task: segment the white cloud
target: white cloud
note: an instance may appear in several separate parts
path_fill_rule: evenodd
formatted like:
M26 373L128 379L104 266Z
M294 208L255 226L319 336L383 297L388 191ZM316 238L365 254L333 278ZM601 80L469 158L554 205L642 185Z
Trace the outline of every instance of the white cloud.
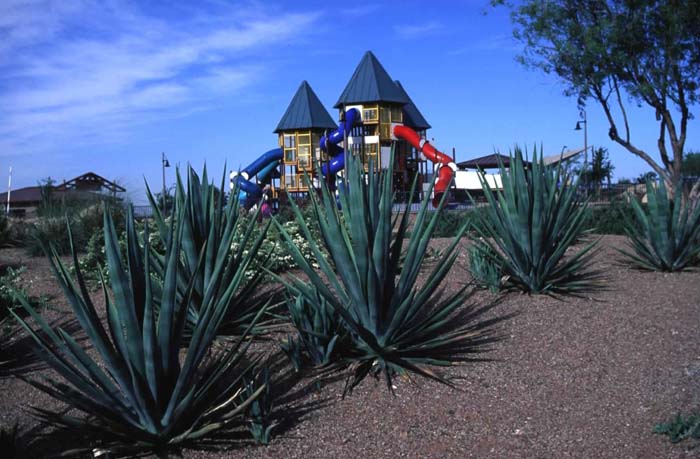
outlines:
M140 5L122 1L98 4L90 0L16 2L6 0L0 3L0 137L0 156L29 149L36 151L60 141L74 144L118 138L127 134L130 128L163 117L173 117L213 104L221 96L235 93L255 83L264 72L266 49L281 44L294 44L318 19L318 13L287 13L271 8L260 10L254 3L245 7L211 3L205 9L195 12L174 11L172 17L139 9Z
M420 24L400 25L394 26L395 33L401 38L407 39L420 38L427 35L432 35L441 33L444 31L444 27L436 21L428 21Z

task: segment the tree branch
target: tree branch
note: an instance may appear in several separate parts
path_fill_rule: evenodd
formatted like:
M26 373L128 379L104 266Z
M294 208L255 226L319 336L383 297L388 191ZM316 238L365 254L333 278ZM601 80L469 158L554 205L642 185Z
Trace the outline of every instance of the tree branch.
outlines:
M671 163L669 159L665 143L666 122L665 119L662 119L660 125L660 130L659 137L657 143L660 153L662 161L667 169L671 169Z
M670 182L670 176L667 170L658 165L658 163L648 154L642 150L634 146L631 142L624 139L619 136L615 120L612 114L610 107L604 97L600 88L594 87L593 89L594 97L596 98L603 108L607 119L610 125L609 138L619 144L635 155L639 157L649 164L656 173L666 182Z
M622 113L624 122L626 135L625 138L628 143L630 140L630 130L627 116L626 111L624 107L616 78L613 78L614 88L616 93L617 99L618 104Z

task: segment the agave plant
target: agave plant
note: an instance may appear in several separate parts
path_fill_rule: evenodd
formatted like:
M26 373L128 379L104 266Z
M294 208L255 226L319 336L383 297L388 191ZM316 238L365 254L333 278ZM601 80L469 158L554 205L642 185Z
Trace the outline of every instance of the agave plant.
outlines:
M622 251L639 268L657 271L680 271L693 264L700 254L700 204L693 207L683 202L682 187L677 185L673 199L668 195L664 182L660 180L656 186L650 180L646 184L648 204L646 210L636 198L632 197L631 202L635 219L625 216L625 230L632 244L633 253Z
M307 358L314 366L323 366L332 363L337 355L342 355L348 340L347 331L338 312L316 290L313 301L309 301L304 295L292 296L286 300L289 312L289 316L297 332L297 337L290 336L282 348L297 369L301 369L303 356Z
M12 311L24 316L20 298L29 303L36 308L43 308L47 301L46 297L39 297L29 296L26 290L19 285L19 276L24 271L24 267L17 269L8 268L6 274L0 276L0 380L8 377L22 375L43 368L43 362L34 351L34 341L13 318ZM78 330L79 324L74 320L67 319L59 321L55 321L51 325L54 329L59 326L65 330L73 332Z
M162 278L156 280L147 235L143 243L139 240L134 224L133 210L129 209L127 220L127 256L122 259L113 222L108 211L104 216L105 247L112 289L111 296L103 283L106 317L103 324L88 292L73 249L76 272L74 281L54 249L46 247L53 270L94 351L89 353L78 344L72 335L61 329L55 332L25 300L23 304L33 321L14 315L41 348L40 355L61 378L54 377L29 381L32 385L85 415L81 417L37 407L33 409L38 417L60 428L98 439L97 446L118 453L143 449L160 450L199 438L233 423L242 422L245 409L265 388L259 387L241 400L246 378L257 361L245 362L245 334L226 348L214 345L215 335L225 316L227 306L241 282L251 256L244 257L242 263L234 265L231 258L221 258L212 268L202 289L203 297L199 304L199 316L186 347L182 349L184 328L195 290L193 284L205 267L204 252L183 295L178 295L180 260L186 247L193 245L183 220L174 219L169 226ZM40 327L41 333L34 330L32 322Z
M504 280L508 278L502 275L502 269L498 257L488 246L480 245L473 245L468 249L469 270L477 286L488 289L493 293L497 293L503 286Z
M188 167L186 190L178 171L174 218L182 228L184 236L182 264L178 270L178 293L183 296L188 285L192 284L193 291L188 312L188 328L194 326L199 319L205 288L217 264L223 262L229 269L221 273L223 285L228 285L237 273L237 268L245 262L249 267L246 277L239 282L240 287L229 297L221 333L239 334L248 328L252 320L278 291L261 290L264 273L256 260L265 236L269 222L260 231L256 231L257 219L240 219L240 208L237 189L231 193L227 203L224 195L225 175L222 175L221 185L218 189L209 183L205 166L201 180L192 168ZM168 225L152 193L147 190L161 239L166 244L170 237ZM154 252L154 267L162 277L167 265L164 257ZM233 240L245 241L232 250ZM262 331L260 321L252 332L257 333ZM202 263L202 270L197 266Z
M469 294L466 285L449 294L443 291L445 278L458 255L457 244L466 227L461 228L458 235L419 287L417 281L430 239L444 204L444 197L439 209L431 215L428 209L428 194L423 201L410 234L408 208L394 219L392 215L393 187L391 171L379 170L371 161L367 175L359 158L348 154L345 161L346 183L339 187L340 210L334 194L324 183L320 195L310 194L314 217L318 221L323 243L331 259L327 261L313 238L298 208L292 203L293 210L315 253L320 272L313 268L310 260L305 259L286 232L281 231L296 262L309 280L294 278L284 282L315 307L320 307L320 297L337 311L350 338L349 351L329 366L329 370L351 366L345 390L351 390L369 374L383 375L390 390L395 375L411 372L451 385L446 377L434 371L434 367L481 359L476 355L485 352L498 337L494 332L494 325L504 318L483 318L489 307L464 306Z
M587 212L587 201L582 201L577 194L579 177L572 176L560 167L546 167L535 147L531 164L525 164L522 150L516 146L508 171L501 163L500 168L503 190L493 189L481 174L480 181L489 205L484 211L477 214L474 229L479 238L474 241L477 246L495 255L510 283L527 292L538 293L581 294L584 290L595 288L598 273L589 269L595 242L589 244L571 256L566 251L586 232L584 228Z

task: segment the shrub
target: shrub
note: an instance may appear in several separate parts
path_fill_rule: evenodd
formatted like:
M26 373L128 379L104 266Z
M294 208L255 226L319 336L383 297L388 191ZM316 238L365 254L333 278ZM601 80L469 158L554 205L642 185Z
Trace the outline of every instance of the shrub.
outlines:
M685 418L680 413L670 422L657 424L654 428L654 433L665 435L668 435L672 443L676 443L688 438L700 439L700 414L692 414Z
M656 186L649 180L646 185L648 204L646 209L634 197L631 202L635 217L626 219L626 231L632 245L633 253L622 251L638 268L656 271L680 271L693 264L700 254L700 204L693 208L683 203L681 186L677 186L675 195L672 199L668 194L664 182L660 180Z
M61 207L58 203L53 205L39 217L37 221L29 226L23 244L30 255L39 256L43 254L43 244L50 244L60 255L69 255L71 251L71 242L66 231L66 225L71 225L73 240L78 251L83 252L91 238L101 238L101 225L97 223L103 219L103 208L109 209L118 231L124 231L124 212L121 207L96 204L86 207L80 207L76 204Z
M118 454L147 450L162 451L186 442L192 442L216 430L242 422L245 409L265 388L260 387L247 397L239 397L245 386L245 379L259 359L244 364L244 357L248 344L245 333L225 346L215 347L214 340L226 313L226 309L243 276L242 270L251 262L251 255L236 263L232 257L222 258L205 280L202 289L207 295L198 302L198 321L193 325L191 338L183 349L183 332L195 291L193 284L205 268L205 263L199 263L190 274L193 281L178 295L179 269L186 250L194 244L185 219L173 219L168 228L168 238L162 262L164 268L157 281L148 240L140 241L135 228L132 209L127 217L127 255L123 260L118 246L116 229L109 212L104 212L104 235L113 295L104 287L106 318L103 325L86 288L82 272L77 268L74 281L55 250L46 247L51 265L76 317L87 335L94 352L88 353L77 343L73 335L63 330L54 331L25 300L23 306L44 333L37 333L27 320L19 320L43 351L39 354L62 379L30 380L32 385L87 416L78 418L74 413L33 408L39 418L82 437L97 438L99 447ZM87 442L79 452L95 447ZM78 261L73 249L73 260Z
M479 217L474 227L479 238L475 243L496 256L511 284L527 292L577 294L596 285L597 273L589 270L594 244L590 244L573 255L568 255L567 250L583 234L588 202L577 197L578 177L572 177L560 167L555 169L545 166L541 156L534 150L532 163L526 166L521 149L517 147L510 159L510 168L500 167L503 189L495 190L481 177L482 186L489 205Z
M590 232L600 234L625 235L625 224L626 218L632 217L632 207L630 203L625 201L614 201L607 205L597 206L592 206L589 211L584 228Z
M12 244L12 237L10 225L9 220L1 210L0 212L0 248L10 247Z
M22 310L20 297L37 309L45 307L47 301L47 297L30 297L24 288L19 284L21 274L25 271L24 267L17 269L7 268L6 273L0 276L0 379L37 370L40 360L33 354L33 342L27 335L22 333L22 328L17 324L12 316L13 314L21 314ZM68 323L63 325L68 327Z
M324 259L319 244L315 242L299 209L291 203L298 222L311 246L321 270L316 270L296 246L281 224L277 224L294 259L309 280L294 278L283 281L317 311L325 307L323 300L338 312L349 338L349 350L331 365L337 369L351 367L346 391L351 390L369 374L384 375L389 391L396 374L411 372L448 384L449 380L430 369L435 366L449 366L459 362L477 360L476 354L486 351L489 344L497 340L493 326L504 317L485 319L482 314L490 308L465 307L464 316L456 317L468 296L466 287L453 293L441 295L441 285L458 255L457 250L458 237L466 230L465 225L420 287L416 283L430 238L441 212L428 212L428 199L424 200L417 215L413 231L407 239L409 216L407 208L399 218L398 227L394 227L393 212L392 172L380 171L372 162L366 175L360 159L347 154L345 164L346 183L339 188L340 211L334 193L323 184L320 197L311 192L310 197L314 218L319 225L323 243L336 270Z

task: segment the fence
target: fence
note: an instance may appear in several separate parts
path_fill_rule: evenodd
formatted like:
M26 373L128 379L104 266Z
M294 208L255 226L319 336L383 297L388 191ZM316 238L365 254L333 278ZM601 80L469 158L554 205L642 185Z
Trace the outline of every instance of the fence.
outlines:
M579 198L584 199L588 198L591 205L602 205L620 201L628 201L631 195L640 200L644 200L646 193L646 185L629 183L605 184L589 184L580 184L577 191ZM471 191L469 195L463 190L451 190L451 195L446 205L446 210L463 211L486 205L486 200L481 190ZM408 205L410 213L415 213L419 211L421 206L421 196L417 194L409 204L409 193L396 193L393 208L393 212L403 212ZM137 219L147 219L153 217L153 211L150 205L134 206L134 214ZM688 192L700 178L691 177L684 180L683 186ZM430 202L427 209L436 210Z

